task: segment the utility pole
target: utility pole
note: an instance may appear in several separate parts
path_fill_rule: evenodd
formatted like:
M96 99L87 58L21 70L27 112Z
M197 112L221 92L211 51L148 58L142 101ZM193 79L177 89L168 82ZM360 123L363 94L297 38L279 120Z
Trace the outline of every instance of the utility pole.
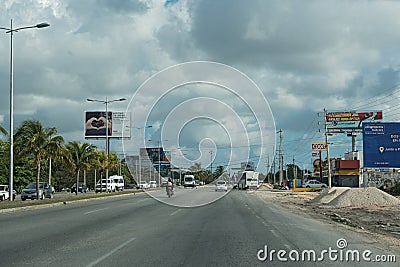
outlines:
M280 186L283 182L283 160L282 143L282 130L281 128L279 132L280 136L279 153L279 184Z
M210 153L211 156L210 165L211 176L213 177L212 167L213 159L213 150L211 150Z
M269 156L268 154L267 159L267 172L266 170L267 175L266 173L267 177L266 176L267 179L268 184L270 181L270 174L269 176L270 173L269 168L270 170Z
M330 162L329 147L328 138L327 125L326 118L327 112L325 108L324 109L324 123L325 133L326 151L327 160L328 170L328 187L331 188L331 169Z
M274 151L273 166L273 185L275 185L276 181L276 150L274 146Z
M297 179L297 168L295 166L295 159L293 155L293 173L294 179Z

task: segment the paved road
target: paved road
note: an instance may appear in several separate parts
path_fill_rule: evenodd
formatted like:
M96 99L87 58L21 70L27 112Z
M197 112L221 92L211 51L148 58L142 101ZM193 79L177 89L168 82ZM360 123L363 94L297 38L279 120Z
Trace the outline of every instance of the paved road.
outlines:
M344 238L348 242L348 249L371 250L373 254L390 254L390 251L381 251L372 243L357 234L337 228L334 224L325 225L306 216L302 217L280 209L272 203L265 203L253 194L242 191L233 191L211 204L195 208L179 208L161 203L143 193L106 199L75 203L70 203L60 206L5 213L0 214L0 262L2 266L194 266L366 266L365 261L358 264L328 260L327 254L324 262L280 262L275 252L272 263L269 257L264 262L257 259L264 257L265 245L270 255L271 250L285 250L287 259L290 251L314 250L318 253L324 249L337 249L337 239ZM188 190L174 196L178 198L189 195L202 194L201 190ZM212 192L224 196L223 192ZM376 262L369 266L380 266ZM387 262L381 266L390 266Z

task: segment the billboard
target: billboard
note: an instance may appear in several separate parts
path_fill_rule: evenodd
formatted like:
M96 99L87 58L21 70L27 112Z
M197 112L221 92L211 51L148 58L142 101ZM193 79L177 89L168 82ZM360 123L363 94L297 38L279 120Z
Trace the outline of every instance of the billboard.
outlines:
M327 149L327 144L324 142L313 142L312 145L312 150L315 151L326 151Z
M400 168L400 123L392 122L382 123L363 123L363 148L364 168Z
M162 162L169 163L169 161L167 157L165 152L162 147L156 148L140 148L140 154L142 158L147 158L147 157L154 163Z
M131 116L130 112L115 112L109 111L108 114L109 123L108 128L108 138L131 138L131 131L130 120ZM106 138L106 112L98 111L86 111L85 114L85 138Z
M166 150L165 152L162 147L157 147L155 148L140 148L140 155L142 159L147 158L149 158L155 170L157 170L160 174L160 175L164 177L169 176L171 165L166 154Z
M327 112L325 117L327 128L328 130L335 129L333 130L343 129L352 130L357 129L361 130L362 123L367 122L379 121L383 119L382 111L361 111L363 112L355 111L335 111L333 112Z

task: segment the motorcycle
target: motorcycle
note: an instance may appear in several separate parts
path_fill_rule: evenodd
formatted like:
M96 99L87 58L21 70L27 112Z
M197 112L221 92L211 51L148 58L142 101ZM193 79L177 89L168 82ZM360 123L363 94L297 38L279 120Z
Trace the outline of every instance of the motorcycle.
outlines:
M173 190L172 186L167 186L166 189L167 196L170 197L174 194L173 191Z

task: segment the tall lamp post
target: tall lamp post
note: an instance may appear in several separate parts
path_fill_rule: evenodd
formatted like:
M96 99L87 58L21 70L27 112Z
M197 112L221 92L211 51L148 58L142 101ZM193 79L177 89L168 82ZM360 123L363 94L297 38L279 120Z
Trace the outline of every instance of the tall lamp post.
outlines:
M9 186L9 191L11 196L12 196L13 186L13 173L14 169L13 160L13 151L14 141L13 137L14 133L13 128L13 96L14 86L13 79L14 75L13 70L13 36L14 32L17 32L21 30L36 28L45 28L51 25L47 23L41 23L31 26L20 27L13 29L13 22L11 18L10 23L10 28L0 27L0 29L5 31L10 34L10 163ZM13 201L13 197L9 197L9 201Z
M109 148L109 129L108 125L109 123L108 104L114 102L123 101L127 99L125 98L116 99L112 100L108 100L108 97L106 97L106 100L89 99L88 97L87 101L92 102L97 102L105 104L106 108L106 115L105 113L106 119L106 154L107 160L108 162ZM108 175L108 165L106 168L106 187L107 189Z

